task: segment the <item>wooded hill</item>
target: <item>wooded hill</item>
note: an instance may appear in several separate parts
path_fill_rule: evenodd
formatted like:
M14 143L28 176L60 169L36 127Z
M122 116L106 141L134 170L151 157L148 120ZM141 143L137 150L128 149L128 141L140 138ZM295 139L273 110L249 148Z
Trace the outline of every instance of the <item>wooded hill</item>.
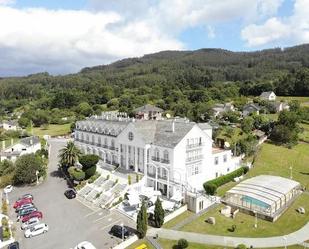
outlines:
M282 49L278 48L252 52L235 52L219 49L203 49L195 51L167 51L146 55L140 58L133 58L121 60L111 64L82 69L79 73L60 76L52 76L47 73L43 73L21 77L4 78L0 80L0 114L14 109L23 106L28 110L34 109L51 110L55 108L69 110L84 115L94 112L101 111L102 108L117 109L130 112L133 108L146 103L152 103L181 116L185 115L197 120L204 111L213 103L238 98L243 95L258 95L263 91L273 90L279 95L288 95L309 96L309 44Z

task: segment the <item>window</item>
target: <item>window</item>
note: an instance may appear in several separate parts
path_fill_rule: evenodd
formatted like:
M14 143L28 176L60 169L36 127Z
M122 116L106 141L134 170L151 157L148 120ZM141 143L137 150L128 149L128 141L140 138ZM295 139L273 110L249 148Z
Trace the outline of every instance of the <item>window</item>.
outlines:
M215 177L217 178L219 174L218 173L217 171L215 175L217 175Z
M89 139L89 135L87 133L86 137L86 141L89 142L90 140Z
M169 154L167 150L165 150L164 153L164 160L167 161L169 160Z
M158 159L160 158L160 154L158 149L155 149L155 158Z
M108 141L106 137L104 140L104 145L107 146L108 145Z
M101 137L98 137L98 143L100 147L101 144Z
M215 157L214 161L215 165L218 165L219 161L219 158L217 157Z
M115 143L113 138L111 141L111 147L114 148L115 147Z
M92 143L95 143L95 138L93 134L92 137Z
M227 155L224 155L223 157L223 161L226 162L227 162Z
M231 171L229 170L231 169L227 168L227 172Z
M194 173L195 175L199 174L199 165L195 165L194 168Z
M131 142L134 138L134 134L131 132L129 132L128 134L128 138Z

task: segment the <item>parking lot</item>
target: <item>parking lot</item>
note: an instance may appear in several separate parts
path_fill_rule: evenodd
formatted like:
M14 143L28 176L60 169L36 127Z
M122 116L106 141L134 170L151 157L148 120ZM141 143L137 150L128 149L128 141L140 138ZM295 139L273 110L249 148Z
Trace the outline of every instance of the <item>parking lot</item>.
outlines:
M13 219L16 230L16 238L20 243L22 249L67 249L72 248L80 242L86 240L91 242L95 245L97 249L102 249L109 248L121 242L121 239L111 236L108 232L113 225L122 223L127 227L135 228L134 222L117 211L101 210L93 210L87 207L76 199L69 200L63 194L67 187L66 181L57 174L58 150L65 145L65 141L55 140L51 140L51 154L49 162L48 177L44 183L34 187L28 187L16 188L9 194L10 206L10 215ZM43 212L43 217L42 222L46 223L49 227L49 231L45 234L40 235L29 239L24 238L23 232L20 228L20 223L16 221L16 215L12 207L13 203L17 198L26 193L31 193L34 197L34 203L39 211Z

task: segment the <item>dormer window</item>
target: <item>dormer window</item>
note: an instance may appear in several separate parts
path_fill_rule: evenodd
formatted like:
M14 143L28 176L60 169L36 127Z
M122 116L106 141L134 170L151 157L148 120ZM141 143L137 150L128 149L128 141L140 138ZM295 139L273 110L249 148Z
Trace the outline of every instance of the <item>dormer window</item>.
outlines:
M131 132L129 132L128 134L128 138L131 142L134 138L134 134Z

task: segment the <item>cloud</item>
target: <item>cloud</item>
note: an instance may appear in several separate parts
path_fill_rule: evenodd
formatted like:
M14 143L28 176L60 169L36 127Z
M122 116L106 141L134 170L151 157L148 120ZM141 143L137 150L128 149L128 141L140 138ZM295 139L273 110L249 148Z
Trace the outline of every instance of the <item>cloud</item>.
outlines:
M87 11L51 10L41 9L16 9L9 7L0 7L0 49L1 53L0 62L0 70L2 75L8 71L14 73L24 72L30 70L30 72L43 71L47 71L54 73L74 72L85 66L91 66L110 62L120 58L138 56L148 53L169 49L179 49L183 48L182 43L156 30L154 30L145 23L141 21L136 21L119 25L124 21L118 13L105 11L94 13Z
M217 24L242 21L248 23L266 18L276 13L283 0L155 0L120 0L114 1L88 0L88 7L84 10L51 10L40 8L17 9L12 6L13 0L0 0L0 75L6 75L25 74L43 71L47 71L54 74L76 72L83 67L109 63L118 59L129 57L133 57L164 50L176 50L188 48L179 40L180 34L187 29L200 26L205 28L205 33L210 38L214 38Z
M305 0L295 0L293 10L293 15L286 17L273 17L268 19L263 23L258 25L254 24L249 25L244 28L241 33L242 39L246 41L246 42L249 47L253 47L269 45L275 44L286 44L305 43L309 43L309 1Z
M15 3L15 0L0 0L0 5L11 5Z

